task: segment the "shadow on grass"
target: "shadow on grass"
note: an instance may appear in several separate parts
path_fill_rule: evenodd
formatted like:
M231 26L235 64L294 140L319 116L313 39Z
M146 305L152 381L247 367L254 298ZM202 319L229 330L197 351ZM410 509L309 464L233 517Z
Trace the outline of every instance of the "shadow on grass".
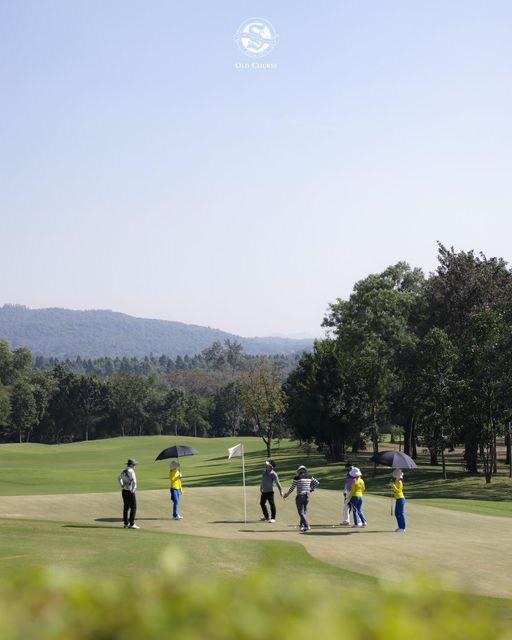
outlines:
M207 524L254 524L259 521L248 521L247 523L241 520L226 520L222 521L211 521Z
M62 526L63 528L80 529L107 529L111 530L116 528L112 526L106 526L90 524L90 525L85 524L81 525L75 524L67 524Z

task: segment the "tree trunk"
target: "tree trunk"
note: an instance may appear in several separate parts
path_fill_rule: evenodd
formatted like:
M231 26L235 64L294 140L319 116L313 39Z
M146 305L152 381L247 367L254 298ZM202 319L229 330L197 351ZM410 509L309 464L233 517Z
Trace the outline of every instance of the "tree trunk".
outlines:
M446 466L445 456L445 452L444 445L441 450L442 466L442 471L443 479L445 480L447 479Z
M497 458L497 439L496 430L497 429L493 428L493 458L492 463L493 469L493 473L496 474L498 473Z
M438 466L438 458L437 449L429 449L430 455L430 465L434 466Z
M509 421L508 425L507 440L507 458L509 466L509 478L512 478L512 444L511 429L512 425L510 421Z
M412 446L412 436L414 428L415 419L415 415L413 414L408 422L407 421L404 427L404 453L411 456Z
M412 426L411 441L411 445L412 447L411 452L411 456L415 461L418 457L417 444L416 429L417 419L415 418Z
M473 441L466 441L465 446L465 452L464 456L466 464L466 468L469 473L478 473L478 446L477 442Z
M510 435L511 427L511 423L509 422L507 426L507 431L505 435L505 439L506 455L505 464L506 464L510 466L511 464L511 433Z

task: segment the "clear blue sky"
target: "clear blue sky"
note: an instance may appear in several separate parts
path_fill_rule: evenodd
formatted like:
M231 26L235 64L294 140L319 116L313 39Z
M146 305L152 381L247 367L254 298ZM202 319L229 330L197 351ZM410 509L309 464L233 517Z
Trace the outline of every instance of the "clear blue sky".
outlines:
M512 4L507 0L413 0L225 2L152 0L2 0L0 7L0 158L1 272L0 301L37 307L108 308L136 315L212 326L243 335L296 334L321 335L320 325L328 303L348 295L355 281L402 259L429 272L436 266L436 242L512 259L512 140ZM277 65L277 69L236 69L237 62L252 63L237 47L233 37L240 23L255 15L271 21L280 36L276 49L260 61Z

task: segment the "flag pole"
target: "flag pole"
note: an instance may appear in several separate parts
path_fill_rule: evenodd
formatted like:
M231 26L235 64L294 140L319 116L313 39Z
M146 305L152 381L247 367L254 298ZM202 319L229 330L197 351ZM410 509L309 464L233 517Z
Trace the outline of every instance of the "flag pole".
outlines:
M247 512L246 489L245 468L245 463L244 446L242 443L242 459L243 481L244 503L244 524L247 524Z

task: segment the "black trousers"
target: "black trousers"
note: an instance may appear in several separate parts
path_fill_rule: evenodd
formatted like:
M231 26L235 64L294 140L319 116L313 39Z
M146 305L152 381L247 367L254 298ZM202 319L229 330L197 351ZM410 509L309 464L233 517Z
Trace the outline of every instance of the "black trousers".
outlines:
M123 520L125 525L133 525L135 520L136 510L137 509L135 493L122 489L123 507Z
M266 503L268 501L271 511L271 516L270 514L271 519L275 519L276 515L276 510L274 498L274 491L270 492L265 492L261 493L260 504L264 516L268 521L269 515Z

